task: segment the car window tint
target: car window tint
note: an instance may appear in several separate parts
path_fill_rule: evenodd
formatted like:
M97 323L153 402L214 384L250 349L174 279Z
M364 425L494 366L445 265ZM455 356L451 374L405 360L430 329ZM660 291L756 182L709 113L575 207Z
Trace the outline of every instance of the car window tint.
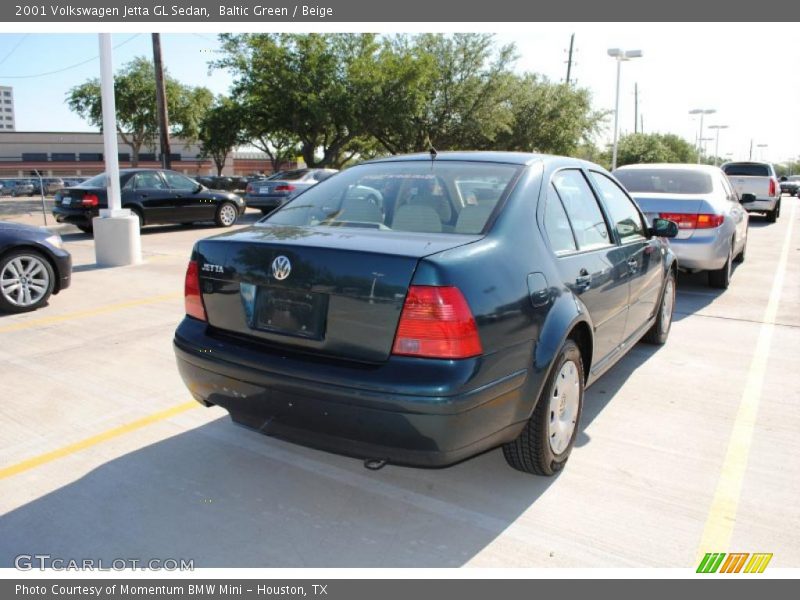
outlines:
M614 174L629 192L634 193L699 194L711 193L713 188L711 176L707 173L684 169L644 168L623 168L615 170Z
M737 201L736 195L733 190L726 176L720 175L719 177L719 181L725 194L727 199L733 201Z
M136 189L166 189L166 185L156 172L140 172L135 175L135 180L134 185Z
M569 221L560 199L554 186L550 185L545 202L544 213L544 227L552 249L557 254L564 254L578 250Z
M729 176L761 176L765 177L771 175L769 166L762 164L740 163L730 163L722 166L723 171Z
M300 170L290 171L282 173L278 179L284 181L290 181L299 180L310 173L307 169Z
M573 228L580 250L588 250L610 245L611 240L606 223L596 199L587 182L580 171L570 169L560 171L553 176L552 182L558 192Z
M645 237L645 227L640 214L635 204L615 182L605 175L591 170L590 175L601 194L605 205L609 212L615 229L623 243Z
M183 191L194 191L199 186L196 182L185 176L176 172L164 171L163 174L170 188L173 189Z

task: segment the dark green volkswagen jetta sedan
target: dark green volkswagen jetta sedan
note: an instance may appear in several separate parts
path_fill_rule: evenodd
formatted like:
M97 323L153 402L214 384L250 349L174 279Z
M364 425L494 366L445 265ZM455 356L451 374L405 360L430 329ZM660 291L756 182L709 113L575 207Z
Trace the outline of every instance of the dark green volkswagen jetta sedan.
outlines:
M671 327L677 264L665 238L677 235L677 224L657 218L651 225L617 181L601 167L578 159L513 153L433 153L376 160L348 169L313 187L252 227L198 241L193 251L185 282L186 317L177 328L174 341L180 373L194 397L203 404L225 407L236 422L290 441L366 459L365 466L377 467L385 463L441 467L501 445L509 465L526 472L549 475L561 469L570 455L579 427L585 389L641 339L663 345Z

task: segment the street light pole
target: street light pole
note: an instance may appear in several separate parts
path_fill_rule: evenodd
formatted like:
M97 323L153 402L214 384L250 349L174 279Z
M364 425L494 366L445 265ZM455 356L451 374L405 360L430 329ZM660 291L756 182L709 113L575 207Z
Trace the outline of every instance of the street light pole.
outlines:
M715 129L716 131L715 153L714 160L714 166L718 166L719 146L719 134L721 129L726 129L729 127L726 125L713 125L708 127L711 129Z
M625 51L618 48L612 48L607 51L608 55L616 59L617 63L616 86L614 121L613 148L612 151L612 163L611 167L612 171L616 168L617 164L618 147L619 107L620 94L621 62L627 61L633 58L637 58L642 56L642 50L629 50Z
M703 136L703 128L704 116L707 114L712 114L716 112L716 109L694 109L689 111L689 114L700 114L700 128L698 138L698 145L697 149L698 153L697 158L697 164L700 164L701 160L701 156L702 150L700 141Z

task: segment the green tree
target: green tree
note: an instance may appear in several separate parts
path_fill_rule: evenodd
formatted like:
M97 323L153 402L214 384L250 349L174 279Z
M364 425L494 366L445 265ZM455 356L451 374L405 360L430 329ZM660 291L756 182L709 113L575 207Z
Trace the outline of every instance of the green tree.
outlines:
M117 130L123 140L131 149L133 166L137 166L139 153L144 146L153 144L158 135L155 77L153 62L143 57L137 57L125 65L114 78ZM213 101L213 96L207 88L186 86L165 73L165 86L170 124L170 133L187 141L196 140L200 129L200 122ZM92 125L103 129L100 84L99 79L92 79L70 89L66 98L69 107Z
M548 79L532 74L527 74L520 77L515 77L508 101L513 120L509 128L498 135L497 147L506 150L549 153L563 155L574 155L582 146L585 151L591 146L591 140L598 131L606 117L606 113L592 110L589 90L564 84L551 83Z
M618 143L618 156L617 165L622 166L627 164L644 163L696 163L697 159L696 149L688 142L677 135L654 133L650 134L637 133L621 136Z
M236 147L244 141L243 130L243 109L230 98L220 97L212 108L208 110L200 123L198 138L201 144L202 157L211 157L217 169L217 176L221 174L228 156Z

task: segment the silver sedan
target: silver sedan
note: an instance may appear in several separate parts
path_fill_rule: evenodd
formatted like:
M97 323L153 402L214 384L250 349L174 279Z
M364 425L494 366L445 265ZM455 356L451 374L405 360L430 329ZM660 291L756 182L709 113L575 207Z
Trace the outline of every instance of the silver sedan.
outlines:
M649 220L659 217L675 221L679 227L679 235L669 243L677 257L680 268L689 271L708 271L708 281L711 286L724 289L729 286L733 262L742 262L745 257L749 219L747 211L740 205L740 199L720 168L704 165L680 164L640 164L621 167L613 173L638 203Z

